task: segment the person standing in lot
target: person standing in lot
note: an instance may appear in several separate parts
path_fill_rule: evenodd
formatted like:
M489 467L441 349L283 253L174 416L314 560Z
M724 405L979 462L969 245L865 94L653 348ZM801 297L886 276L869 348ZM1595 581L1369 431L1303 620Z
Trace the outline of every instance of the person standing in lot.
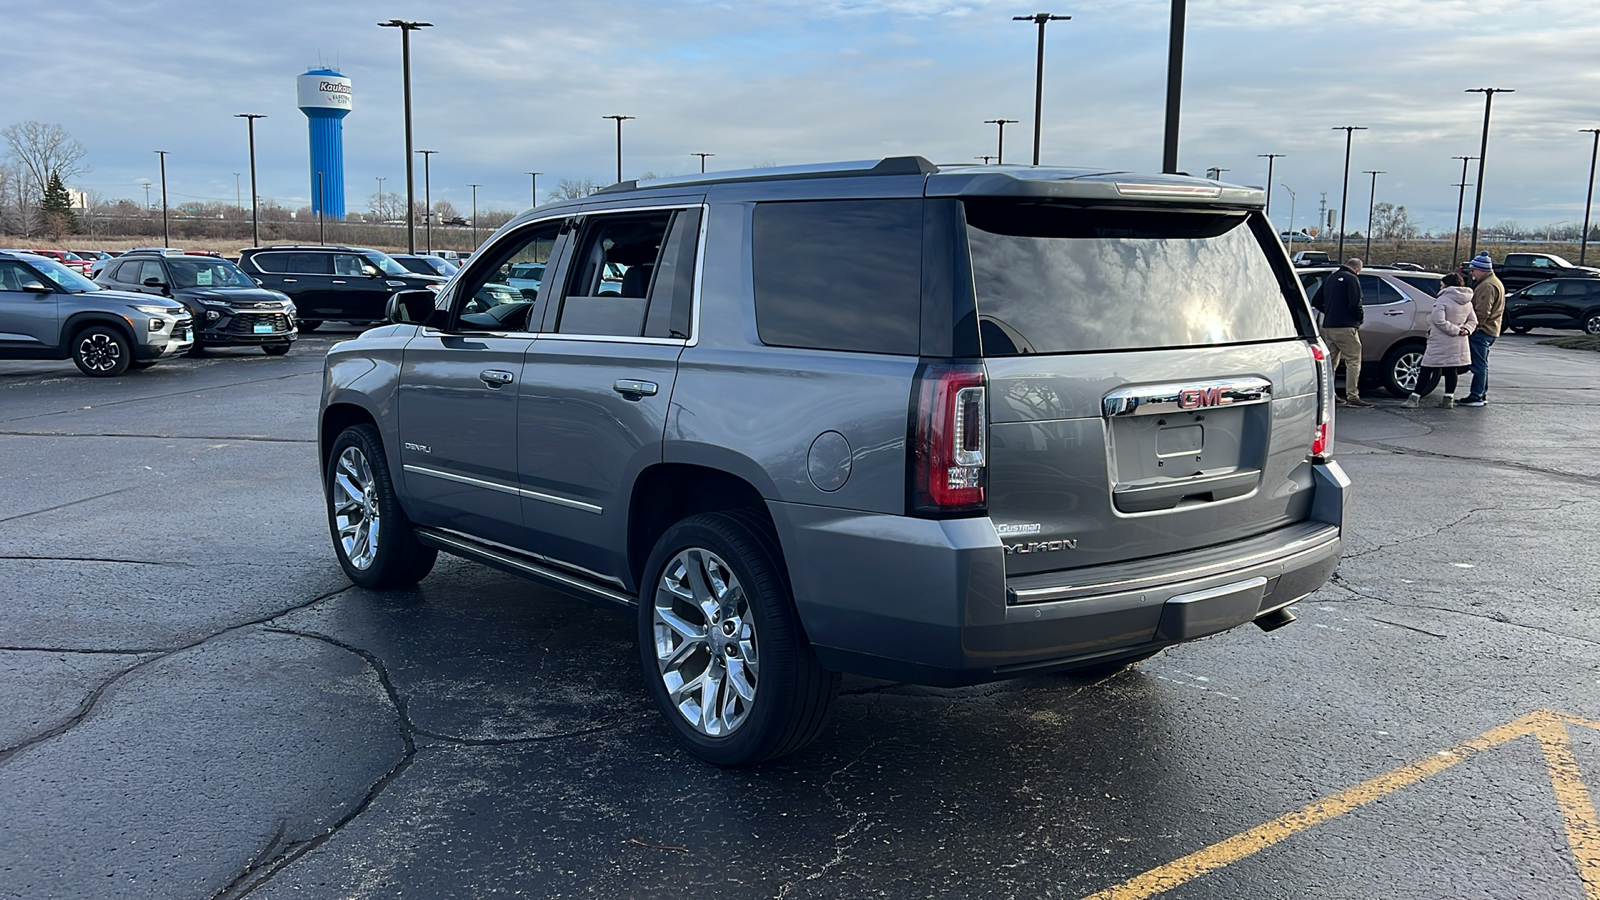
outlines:
M1358 276L1364 263L1358 258L1350 258L1339 269L1328 276L1319 288L1314 306L1322 311L1321 333L1332 350L1331 370L1336 370L1342 358L1345 366L1345 396L1340 405L1356 408L1367 408L1373 405L1361 399L1359 392L1362 350L1359 329L1364 321L1362 290Z
M1452 273L1443 279L1443 287L1433 305L1419 384L1427 384L1431 379L1443 377L1444 395L1439 404L1440 408L1453 408L1459 372L1467 368L1470 360L1469 335L1475 333L1477 321L1472 292L1467 289L1460 275ZM1421 398L1418 393L1412 393L1401 405L1407 408L1418 408Z
M1488 367L1489 350L1501 331L1505 305L1505 288L1493 271L1493 263L1487 252L1481 252L1470 262L1470 272L1475 284L1473 292L1473 306L1478 322L1477 328L1469 338L1471 378L1469 395L1459 404L1466 407L1481 407L1486 405L1489 384Z

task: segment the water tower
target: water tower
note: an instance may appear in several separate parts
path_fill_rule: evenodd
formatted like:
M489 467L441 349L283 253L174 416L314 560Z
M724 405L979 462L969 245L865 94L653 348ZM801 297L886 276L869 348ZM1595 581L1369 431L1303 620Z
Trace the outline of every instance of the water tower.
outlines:
M342 120L351 110L351 80L330 68L315 68L297 78L298 106L309 119L311 207L313 214L321 213L332 218L342 218L345 214L344 169L342 131Z

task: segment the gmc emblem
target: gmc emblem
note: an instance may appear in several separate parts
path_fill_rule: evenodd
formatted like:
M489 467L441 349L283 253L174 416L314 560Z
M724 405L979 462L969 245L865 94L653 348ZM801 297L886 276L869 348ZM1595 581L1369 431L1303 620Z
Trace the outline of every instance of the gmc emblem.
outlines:
M1180 409L1196 409L1222 405L1226 402L1223 388L1215 386L1204 388L1187 388L1179 391L1177 405Z

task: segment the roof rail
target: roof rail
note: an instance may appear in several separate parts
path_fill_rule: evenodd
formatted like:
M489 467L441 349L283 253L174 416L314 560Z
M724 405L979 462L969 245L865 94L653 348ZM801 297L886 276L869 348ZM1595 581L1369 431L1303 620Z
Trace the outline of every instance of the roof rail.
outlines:
M595 194L619 193L632 190L703 184L713 184L770 180L794 180L849 177L915 175L927 175L940 171L937 166L921 156L887 157L880 160L862 160L794 166L770 167L668 177L643 181L629 180L602 189Z

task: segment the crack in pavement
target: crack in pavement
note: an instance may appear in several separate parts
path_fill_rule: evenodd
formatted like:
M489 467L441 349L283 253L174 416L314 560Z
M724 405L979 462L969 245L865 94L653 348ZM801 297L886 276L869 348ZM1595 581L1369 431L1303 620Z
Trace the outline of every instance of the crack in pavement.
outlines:
M46 417L72 414L89 409L103 409L133 403L144 403L202 393L209 391L252 385L314 375L319 377L323 373L319 370L293 373L265 378L253 379L174 392L110 401L88 407L54 411L4 419L0 419L0 422L17 422Z
M847 854L862 839L855 836L869 816L867 812L856 812L854 821L842 832L834 836L834 857L815 871L792 880L779 887L776 897L782 900L802 883L818 880L843 862ZM845 811L844 804L832 790L835 782L839 777L862 761L866 755L879 746L880 740L873 740L850 761L830 774L828 780L821 786L821 793L828 797L841 812ZM848 842L841 847L842 840Z
M175 440L255 442L278 443L299 443L316 444L316 438L282 438L254 435L239 436L235 435L212 436L204 435L173 435L137 433L84 432L44 431L36 432L14 431L0 431L0 436L37 437L54 437L130 438L145 439Z
M24 555L0 555L0 561L46 561L103 563L186 568L197 567L196 564L176 561L157 561L103 557L42 556Z
M107 690L129 675L155 662L168 658L174 654L200 646L217 638L243 629L260 625L287 614L305 609L355 588L353 584L317 596L309 600L252 620L222 628L188 644L155 653L111 677L96 687L67 720L55 727L10 747L0 748L0 767L4 765L18 753L60 736L80 725L93 710Z
M1342 442L1401 455L1449 460L1467 465L1473 465L1531 473L1563 481L1574 482L1591 487L1595 484L1595 476L1504 460L1462 456L1438 451L1426 450L1394 444L1381 440L1362 440L1340 437Z
M23 518L50 512L116 495L135 488L131 486L41 509L0 518L0 523L8 522Z
M109 649L89 648L47 647L25 646L0 646L0 651L11 652L31 652L82 655L127 655L134 656L150 654L169 654L181 648L133 648L129 649L115 648Z
M1336 571L1329 581L1352 594L1357 598L1376 602L1399 609L1429 610L1489 621L1498 624L1531 631L1551 637L1567 639L1600 647L1600 639L1589 638L1516 621L1501 613L1478 613L1467 610L1430 604L1400 602L1361 589L1352 584ZM1433 634L1410 626L1398 626L1426 634ZM1372 620L1391 625L1399 624L1368 616ZM1336 602L1324 600L1318 602Z
M1594 502L1587 500L1560 501L1556 506L1549 507L1506 508L1499 506L1488 506L1472 508L1455 520L1443 524L1432 531L1386 543L1377 544L1371 548L1343 555L1342 560L1353 560L1372 554L1441 535L1444 532L1459 526L1478 513L1493 511L1506 512L1553 512L1562 511L1574 505L1579 505Z

